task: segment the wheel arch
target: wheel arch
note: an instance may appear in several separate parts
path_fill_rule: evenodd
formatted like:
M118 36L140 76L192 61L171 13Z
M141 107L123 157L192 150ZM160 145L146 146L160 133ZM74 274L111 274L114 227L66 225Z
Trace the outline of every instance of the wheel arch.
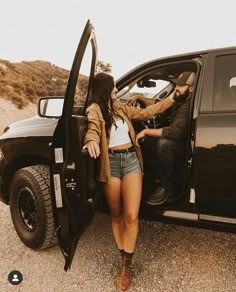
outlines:
M49 167L50 163L49 160L45 159L45 157L33 155L23 155L25 156L17 157L11 161L6 166L4 173L2 177L2 187L3 199L6 204L9 204L9 196L11 184L13 178L15 173L20 169L28 166L39 165L37 164L44 165L48 165Z

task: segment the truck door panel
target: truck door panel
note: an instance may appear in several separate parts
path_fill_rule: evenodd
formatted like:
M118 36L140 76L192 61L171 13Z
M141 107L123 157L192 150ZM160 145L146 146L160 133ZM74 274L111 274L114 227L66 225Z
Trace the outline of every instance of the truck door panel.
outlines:
M235 218L236 214L236 97L233 92L233 86L236 85L236 55L230 55L222 56L215 54L211 56L214 60L212 68L209 68L208 75L210 75L210 69L215 78L211 78L212 83L207 85L209 88L207 97L211 102L211 106L204 112L200 112L197 118L197 127L196 132L194 153L193 157L194 167L194 185L197 197L200 213Z

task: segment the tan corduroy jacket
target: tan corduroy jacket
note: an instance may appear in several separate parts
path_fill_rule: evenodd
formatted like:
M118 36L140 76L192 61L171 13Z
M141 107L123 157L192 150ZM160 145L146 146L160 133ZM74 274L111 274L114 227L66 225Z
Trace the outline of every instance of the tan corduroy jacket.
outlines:
M98 143L100 147L100 156L98 157L97 170L97 177L96 177L98 181L108 183L110 179L110 168L108 150L109 141L109 137L106 137L105 122L103 118L102 113L98 104L94 103L87 108L86 112L88 119L88 128L84 140L84 145L90 141L94 141ZM164 111L171 106L172 106L173 102L170 98L168 98L155 104L149 106L144 109L139 108L131 107L125 104L122 104L116 101L114 103L114 108L117 112L124 120L127 123L131 140L136 149L137 155L140 162L141 167L143 168L143 161L141 151L141 149L135 145L135 139L136 135L132 124L132 120L147 120L151 118L156 114L160 113Z

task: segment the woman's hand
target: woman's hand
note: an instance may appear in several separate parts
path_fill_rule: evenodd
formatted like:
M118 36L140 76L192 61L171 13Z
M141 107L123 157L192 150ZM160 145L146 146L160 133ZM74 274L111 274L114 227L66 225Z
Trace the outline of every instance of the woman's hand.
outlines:
M139 147L140 147L139 142L138 140L141 139L143 141L145 137L146 134L145 133L146 129L143 130L136 135L136 146Z
M175 87L173 91L172 90L171 95L170 93L168 97L173 103L175 101L176 87Z
M127 101L127 105L131 106L135 101L139 100L139 95L137 95L130 97Z
M95 160L100 154L100 148L98 144L96 144L98 143L94 141L90 141L82 147L84 148L82 149L87 149L89 153L90 157L94 158Z

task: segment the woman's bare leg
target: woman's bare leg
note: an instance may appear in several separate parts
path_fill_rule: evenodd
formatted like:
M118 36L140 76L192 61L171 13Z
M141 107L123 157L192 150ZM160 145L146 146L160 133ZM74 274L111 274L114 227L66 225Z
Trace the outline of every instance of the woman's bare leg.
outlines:
M122 206L121 186L121 182L120 180L115 178L111 178L111 180L110 184L104 184L104 188L106 196L107 201L111 212L112 226L113 234L117 245L120 250L124 249L123 244L123 240L124 224Z
M138 231L138 216L140 204L142 187L142 175L138 173L130 173L122 179L121 183L121 187L123 202L124 229L123 236L123 247L126 252L130 253L134 252Z

